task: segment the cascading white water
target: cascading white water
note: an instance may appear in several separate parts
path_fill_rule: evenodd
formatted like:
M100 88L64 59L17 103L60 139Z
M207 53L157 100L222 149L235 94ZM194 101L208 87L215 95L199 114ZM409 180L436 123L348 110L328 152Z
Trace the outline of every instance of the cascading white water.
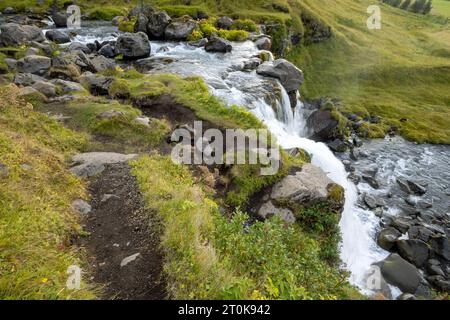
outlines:
M169 57L175 59L172 63L158 67L156 72L163 73L175 73L185 76L200 75L210 87L213 94L223 99L226 103L245 106L262 121L266 124L270 131L276 136L279 143L283 148L302 148L312 155L312 163L324 170L331 179L342 186L345 190L345 206L340 224L342 234L341 253L341 258L350 272L350 282L356 285L365 293L369 294L364 279L372 263L384 259L388 253L379 248L374 241L374 234L378 219L370 212L357 207L358 194L355 185L347 179L347 174L341 161L336 158L326 145L306 138L307 134L307 128L302 103L299 99L293 114L287 93L278 81L257 75L255 71L242 71L242 63L259 53L253 42L247 42L233 44L233 52L225 55L207 53L203 48L195 48L183 43L152 42L152 59L160 57ZM75 41L86 42L110 40L115 37L115 31L101 32L84 29L83 34L77 37Z

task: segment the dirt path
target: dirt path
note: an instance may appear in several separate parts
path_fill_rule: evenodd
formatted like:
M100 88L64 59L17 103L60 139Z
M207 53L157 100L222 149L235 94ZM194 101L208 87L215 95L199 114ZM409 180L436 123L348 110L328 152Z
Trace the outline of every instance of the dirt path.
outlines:
M166 298L164 278L162 280L162 256L158 248L160 238L151 230L152 212L145 208L143 200L135 179L130 172L130 167L126 164L107 165L105 170L91 182L90 187L92 211L85 220L85 230L91 234L81 240L81 245L86 248L94 282L104 286L104 294L103 299L147 300L162 299Z

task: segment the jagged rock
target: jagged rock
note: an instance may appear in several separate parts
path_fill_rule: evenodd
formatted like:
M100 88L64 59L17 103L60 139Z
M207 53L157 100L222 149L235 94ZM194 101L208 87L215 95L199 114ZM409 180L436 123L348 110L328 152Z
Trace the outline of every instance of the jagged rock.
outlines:
M253 70L257 69L257 68L262 62L262 60L260 58L254 57L244 62L243 69L244 70Z
M57 30L48 30L45 35L47 39L56 43L61 44L68 43L71 41L69 36L65 33L61 31Z
M408 185L411 191L416 194L418 195L422 195L426 193L427 191L427 189L423 186L417 183L410 180L407 180Z
M414 221L409 217L398 217L392 220L392 226L398 230L403 234L407 232L408 231L410 227L414 225Z
M38 81L33 84L32 87L44 95L48 98L51 98L57 96L57 89L55 85L49 82L45 81Z
M72 202L72 208L76 211L82 215L86 215L90 213L92 211L92 207L85 201L81 199L78 199Z
M347 146L345 142L340 139L336 139L331 142L328 143L328 146L332 151L337 152L344 152L347 150Z
M51 84L52 83L60 88L61 92L65 94L75 92L86 92L86 89L80 84L75 82L62 80L63 79L55 79L51 80Z
M82 43L77 42L73 42L68 46L68 50L71 51L81 51L85 53L86 54L90 54L92 51L88 46Z
M396 244L398 249L399 254L405 259L420 268L428 259L429 255L429 249L426 243L420 240L412 239L414 240L398 240Z
M95 75L90 73L85 73L87 74L83 74L80 78L80 82L86 85L91 93L95 95L108 95L109 93L109 89L114 79L113 77L108 77Z
M148 18L147 33L149 38L152 39L160 39L164 37L164 34L167 26L171 23L171 19L169 15L164 11L159 11L161 12L156 12L151 14Z
M300 87L304 80L303 72L294 65L288 61L284 59L278 59L272 62L265 62L258 67L257 72L258 74L279 79L281 83L288 93L290 92L299 90Z
M397 299L398 300L417 300L417 298L412 294L408 293L404 293L400 295Z
M412 239L417 239L421 240L425 242L429 242L428 241L434 234L433 232L425 227L421 226L411 226L408 231L409 238Z
M40 28L34 26L26 25L21 25L13 23L8 23L0 26L0 46L19 46L24 45L31 42L42 42L46 40Z
M393 253L384 260L380 262L380 266L381 272L386 281L392 285L399 287L403 292L408 293L414 294L419 286L420 280L420 275L418 269L413 265L401 257L397 254Z
M39 81L46 81L46 79L37 75L32 74L28 73L17 73L14 77L14 79L13 80L16 85L26 86L30 86Z
M173 21L166 27L165 32L165 38L168 40L183 41L187 40L189 36L197 27L197 23L188 16L184 16L184 17L177 19Z
M410 188L409 187L408 183L404 180L400 178L396 178L396 181L402 191L408 194L410 194L412 193Z
M141 13L139 14L138 14L136 22L134 26L134 33L141 32L147 33L147 27L149 20L146 16Z
M126 59L130 59L134 60L149 57L151 50L148 38L146 34L142 32L136 33L126 33L120 36L117 40L115 49L117 54L122 55Z
M47 73L51 66L51 59L47 57L43 56L34 55L30 55L23 58L17 61L17 70L22 73L30 73L39 75L43 75Z
M115 153L105 152L92 152L90 153L84 153L76 155L72 158L73 163L77 165L70 169L71 172L80 177L89 177L97 175L105 170L105 165L110 164L122 163L136 158L139 155L133 154L128 155Z
M208 43L208 39L206 38L202 38L202 39L195 41L190 41L188 44L195 47L203 47Z
M301 203L305 205L312 204L316 202L329 203L339 211L342 209L344 200L344 192L341 187L337 185L319 168L311 164L304 164L299 172L287 176L279 182L272 188L271 197L275 202L282 203L286 201L297 203ZM331 199L332 196L330 191L332 187L341 188L341 192L338 199Z
M56 28L66 28L67 26L67 19L68 17L66 12L54 12L51 17L54 23Z
M378 234L377 241L378 245L382 248L388 251L389 251L393 248L397 241L399 237L400 239L401 234L399 231L394 228L388 228L384 229Z
M217 19L215 24L217 28L222 29L229 30L233 24L234 22L234 20L229 17L225 16L223 16Z
M363 174L362 177L363 180L367 183L373 188L375 189L379 189L380 188L379 183L376 178L372 177L374 176L368 176L370 175Z
M115 49L111 44L107 44L101 48L100 49L97 53L108 58L113 58L117 56Z
M448 237L444 236L439 236L441 237L435 237L431 240L431 244L432 250L434 253L448 261L450 261L450 241Z
M335 130L339 123L333 116L330 110L318 110L313 112L307 120L308 127L312 129L313 133L313 138L321 140L329 140L333 138L335 134Z
M114 60L101 55L99 55L90 59L90 62L93 67L95 72L101 72L110 69L114 69L116 65L115 61Z
M230 42L222 38L214 36L212 36L206 44L204 49L208 52L219 52L224 53L231 52L232 50L232 46Z
M255 41L255 43L256 47L260 50L270 50L272 47L272 39L271 41L269 37L261 37Z
M441 267L441 266L433 264L428 263L427 266L427 272L431 275L436 275L440 276L445 277L445 274Z
M262 205L258 212L258 214L261 218L265 219L269 218L273 216L277 216L287 223L290 224L294 223L296 220L294 215L291 210L284 208L276 208L270 200Z

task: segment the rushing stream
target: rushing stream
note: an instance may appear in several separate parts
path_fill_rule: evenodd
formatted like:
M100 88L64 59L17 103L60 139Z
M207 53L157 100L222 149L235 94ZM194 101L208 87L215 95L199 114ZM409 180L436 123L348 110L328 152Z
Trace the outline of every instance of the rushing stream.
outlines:
M345 206L340 224L342 234L341 259L351 274L350 282L358 286L364 293L369 294L364 279L372 264L385 258L389 254L377 246L374 239L380 220L370 211L359 205L359 188L369 188L363 184L358 186L346 179L348 175L341 160L336 157L325 144L316 142L306 138L307 134L306 122L303 113L303 106L299 99L294 114L291 109L288 95L278 81L257 75L255 71L243 71L242 64L259 53L253 42L233 43L233 52L226 54L216 54L208 53L202 48L195 48L184 43L164 42L152 42L152 57L146 60L152 67L150 73L173 73L185 76L201 76L209 86L213 94L223 99L225 103L245 106L263 122L277 138L282 147L288 149L298 147L304 149L312 155L312 163L323 169L332 180L344 187L346 198ZM360 161L362 168L370 162L378 165L391 185L394 172L408 175L409 160L403 158L401 150L402 146L407 146L409 150L414 150L402 140L398 140L395 145L384 142L371 142L365 147L373 156ZM74 40L83 43L116 39L118 32L115 27L100 25L90 25L80 30ZM415 165L412 170L419 171L420 165L444 169L449 167L448 149L443 147L441 151L444 161L437 166L431 157L432 147L423 147L420 155L411 154L411 158ZM439 182L443 186L450 178L447 171L447 176L441 176ZM448 199L441 199L448 210ZM398 289L392 287L394 296L399 293ZM391 146L391 151L384 145Z

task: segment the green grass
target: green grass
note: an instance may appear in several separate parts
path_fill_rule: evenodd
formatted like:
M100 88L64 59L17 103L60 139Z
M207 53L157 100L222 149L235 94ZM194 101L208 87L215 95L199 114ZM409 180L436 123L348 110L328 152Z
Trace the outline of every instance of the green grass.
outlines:
M448 17L450 17L450 1L446 0L433 0L433 5L432 14L436 14L441 15Z
M71 208L71 202L76 199L86 197L84 184L67 171L65 164L66 157L84 148L86 144L86 137L64 128L46 116L33 111L30 105L16 99L17 88L11 86L0 89L0 162L8 168L8 176L0 177L0 295L1 299L93 299L96 295L94 290L83 281L81 290L73 291L66 289L67 268L74 264L86 269L86 264L79 252L70 245L70 238L82 232L76 215Z
M206 197L203 191L197 186L187 168L173 163L170 158L158 156L145 156L132 162L133 170L148 206L157 213L161 231L162 248L165 255L164 270L168 280L168 291L171 298L180 299L334 299L361 298L355 289L351 288L345 280L345 275L330 266L321 259L318 243L306 235L299 225L285 226L280 220L272 219L265 223L259 222L244 228L244 222L249 218L238 212L230 222L222 216L216 203Z
M448 123L450 100L450 34L449 25L443 23L441 19L431 16L418 15L391 7L382 5L382 30L368 30L364 24L367 18L366 9L370 1L351 2L346 0L331 1L327 0L319 2L306 0L301 3L308 10L318 15L334 29L334 35L331 40L303 48L295 48L287 57L304 70L306 77L302 90L304 96L311 98L330 96L342 99L345 106L341 111L355 112L362 116L367 115L377 115L383 118L382 129L392 125L399 127L401 134L407 138L419 142L450 143L450 130ZM379 134L383 131L373 130Z

